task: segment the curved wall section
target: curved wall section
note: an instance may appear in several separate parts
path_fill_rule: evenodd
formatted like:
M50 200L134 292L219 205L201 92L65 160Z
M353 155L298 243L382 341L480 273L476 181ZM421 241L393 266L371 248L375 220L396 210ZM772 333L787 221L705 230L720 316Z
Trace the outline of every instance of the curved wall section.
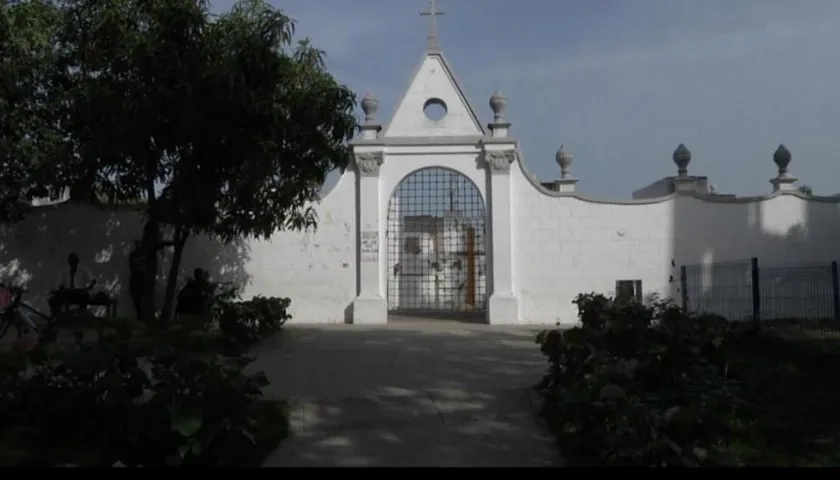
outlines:
M657 294L678 300L679 270L680 265L711 264L759 257L762 265L785 265L828 264L840 256L836 246L840 240L840 203L834 198L817 197L809 198L797 193L774 194L764 197L744 199L725 199L693 194L676 194L660 198L619 202L591 199L580 195L555 193L535 184L521 165L512 170L513 281L515 294L519 297L521 323L575 323L577 311L572 301L577 294L592 292L614 294L618 280L641 280L644 295Z

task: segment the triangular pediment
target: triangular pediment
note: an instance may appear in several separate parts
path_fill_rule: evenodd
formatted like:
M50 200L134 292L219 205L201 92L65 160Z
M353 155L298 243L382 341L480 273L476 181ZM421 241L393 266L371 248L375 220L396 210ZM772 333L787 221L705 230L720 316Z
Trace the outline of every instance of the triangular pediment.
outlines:
M388 138L405 137L448 137L485 136L485 131L473 108L442 53L438 52L427 52L418 66L407 90L398 104L396 111L383 135ZM445 114L440 118L427 116L425 109L428 103L431 109L437 109L438 113L443 110L441 104L445 105Z

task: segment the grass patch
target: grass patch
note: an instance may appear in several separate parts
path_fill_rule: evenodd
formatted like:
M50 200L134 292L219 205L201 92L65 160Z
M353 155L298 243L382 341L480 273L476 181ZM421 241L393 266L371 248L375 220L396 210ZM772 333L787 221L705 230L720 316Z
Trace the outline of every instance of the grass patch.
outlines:
M769 336L760 336L733 349L732 374L746 381L745 397L752 405L731 421L734 433L721 448L721 453L741 464L752 466L840 466L840 410L836 409L840 402L840 344L829 340L816 344Z

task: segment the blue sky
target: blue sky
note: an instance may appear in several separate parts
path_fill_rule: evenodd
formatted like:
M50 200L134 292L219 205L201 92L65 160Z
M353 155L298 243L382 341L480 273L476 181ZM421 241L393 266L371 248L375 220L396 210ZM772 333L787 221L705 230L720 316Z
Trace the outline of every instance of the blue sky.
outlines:
M626 199L632 191L677 171L670 157L678 143L685 143L694 155L688 173L708 176L719 193L760 194L770 191L769 179L777 173L771 155L781 142L794 153L790 171L820 194L838 194L840 111L840 0L438 0L439 8L447 13L439 22L441 45L484 123L492 117L487 100L497 88L508 96L508 120L513 122L512 135L520 141L528 168L546 182L560 176L553 155L562 143L574 153L573 174L580 179L579 190L587 194ZM297 35L310 37L316 46L326 51L330 71L361 96L370 91L381 100L381 115L390 116L425 48L427 22L418 13L428 8L428 0L270 0L298 22ZM228 10L232 0L214 0L215 11Z

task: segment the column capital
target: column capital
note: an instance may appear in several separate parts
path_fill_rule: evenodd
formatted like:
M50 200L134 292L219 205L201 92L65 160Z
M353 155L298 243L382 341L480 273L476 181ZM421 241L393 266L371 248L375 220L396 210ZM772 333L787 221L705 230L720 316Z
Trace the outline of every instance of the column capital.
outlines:
M500 151L486 151L484 155L488 167L491 173L496 174L507 174L510 170L510 166L515 160L515 150L502 150Z
M380 168L384 161L384 156L382 152L367 152L363 153L355 154L355 162L359 172L362 177L377 177L380 172Z

